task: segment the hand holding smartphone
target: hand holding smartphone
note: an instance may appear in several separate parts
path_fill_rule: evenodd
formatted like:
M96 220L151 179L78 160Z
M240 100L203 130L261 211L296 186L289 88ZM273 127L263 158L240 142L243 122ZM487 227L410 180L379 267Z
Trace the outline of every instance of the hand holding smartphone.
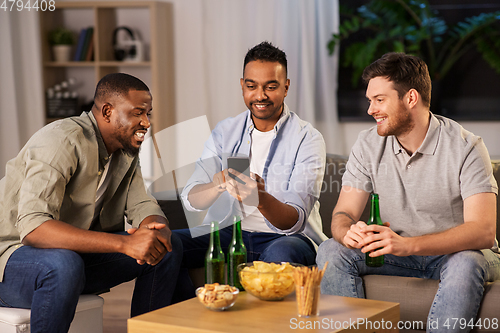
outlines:
M247 176L248 177L250 177L250 161L249 157L227 157L227 167L235 170ZM242 184L246 184L243 181L233 174L229 173L229 176Z

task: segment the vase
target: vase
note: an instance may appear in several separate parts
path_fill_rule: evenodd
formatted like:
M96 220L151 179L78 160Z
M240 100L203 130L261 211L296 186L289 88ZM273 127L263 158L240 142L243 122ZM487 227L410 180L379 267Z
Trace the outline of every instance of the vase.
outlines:
M59 62L65 62L70 61L71 55L72 46L70 45L54 45L53 47L53 51L54 61Z

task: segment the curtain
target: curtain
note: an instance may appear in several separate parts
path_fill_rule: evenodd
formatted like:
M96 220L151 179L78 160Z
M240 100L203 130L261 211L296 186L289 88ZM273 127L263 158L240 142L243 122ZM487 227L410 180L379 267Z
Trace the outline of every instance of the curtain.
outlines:
M0 179L4 176L7 161L15 157L22 147L33 134L44 125L44 115L41 66L41 53L39 35L39 24L37 13L33 11L10 12L1 10L0 15L0 136Z
M337 58L328 54L327 43L332 33L338 31L339 18L338 11L338 0L254 0L250 1L236 0L176 0L174 5L176 100L176 117L178 122L201 116L207 116L211 129L220 121L228 117L234 116L246 109L243 100L239 80L242 76L244 57L248 49L265 40L269 41L287 53L289 78L291 82L290 89L285 101L292 111L296 112L301 118L313 124L324 136L328 153L344 153L344 146L342 129L338 122L336 104L337 78Z

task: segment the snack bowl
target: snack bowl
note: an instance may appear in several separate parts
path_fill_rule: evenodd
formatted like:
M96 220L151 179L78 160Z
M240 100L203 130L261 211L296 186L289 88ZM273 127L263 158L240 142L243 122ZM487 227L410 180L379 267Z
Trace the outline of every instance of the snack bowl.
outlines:
M262 300L270 301L281 300L294 291L294 282L293 275L296 267L301 267L304 265L286 262L276 263L268 263L260 261L253 261L255 262L239 264L237 268L241 284L248 293Z
M212 284L206 284L203 286L196 289L196 296L205 307L211 310L216 311L222 311L227 309L233 306L238 296L239 292L238 288L227 285L220 285L217 283Z

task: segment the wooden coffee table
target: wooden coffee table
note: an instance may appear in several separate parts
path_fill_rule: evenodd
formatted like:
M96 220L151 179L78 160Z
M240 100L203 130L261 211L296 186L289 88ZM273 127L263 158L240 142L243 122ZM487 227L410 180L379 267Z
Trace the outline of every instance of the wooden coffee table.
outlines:
M220 312L212 311L206 308L195 298L170 306L128 319L128 333L139 333L172 332L178 333L189 332L228 332L235 333L290 332L302 331L315 332L398 332L397 325L400 316L399 303L360 299L327 295L321 295L320 302L320 317L298 318L295 296L294 292L282 301L262 301L245 292L240 293L234 306L228 310ZM357 324L358 320L367 322L368 327L362 324Z

